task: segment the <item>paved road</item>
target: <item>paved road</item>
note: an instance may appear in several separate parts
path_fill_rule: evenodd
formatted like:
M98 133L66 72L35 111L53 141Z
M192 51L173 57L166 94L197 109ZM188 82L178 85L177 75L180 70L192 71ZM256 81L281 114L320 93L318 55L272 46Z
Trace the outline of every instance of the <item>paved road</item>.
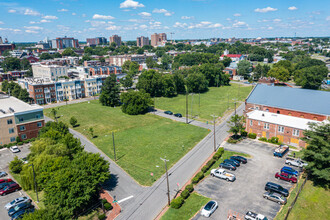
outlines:
M70 101L65 102L65 101L57 103L54 103L41 106L45 108L45 109L57 107L66 105L79 103L89 101L100 98L97 96L95 97L91 97L78 99Z
M210 219L217 219L222 220L226 218L230 209L243 215L248 211L253 211L264 215L269 219L273 219L281 207L281 205L263 198L262 196L265 191L264 188L266 183L270 181L281 185L285 188L290 189L294 184L289 183L284 181L275 179L274 175L285 165L285 158L275 158L272 154L274 150L274 147L264 143L257 142L247 139L238 144L234 145L226 143L224 148L227 150L232 150L249 154L253 157L248 160L248 164L241 164L236 171L229 171L234 174L235 174L237 178L235 182L229 182L210 176L200 183L195 189L197 192L218 202L219 207ZM207 219L198 213L194 220Z

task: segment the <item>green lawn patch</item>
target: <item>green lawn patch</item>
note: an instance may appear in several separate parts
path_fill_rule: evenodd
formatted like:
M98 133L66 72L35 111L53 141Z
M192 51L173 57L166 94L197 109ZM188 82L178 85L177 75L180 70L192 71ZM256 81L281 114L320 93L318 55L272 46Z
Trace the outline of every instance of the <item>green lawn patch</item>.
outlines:
M114 108L103 106L96 100L94 101L86 102L58 107L55 108L58 111L59 121L69 124L69 120L73 115L77 118L79 126L75 127L74 129L86 136L100 149L112 159L114 159L114 153L111 132L115 131L115 142L117 163L138 182L143 185L150 185L164 173L164 164L159 157L165 157L169 159L168 166L170 167L174 164L184 155L190 150L202 139L207 135L208 131L202 128L178 122L151 114L131 116L123 113L119 107ZM92 138L88 131L89 127L93 127L96 138ZM51 109L44 109L46 116L50 116Z
M184 220L188 220L192 218L210 199L194 192L185 200L185 202L180 209L169 208L166 212L162 217L161 220L172 220L177 219Z
M193 115L197 120L204 121L209 121L214 119L210 115L224 116L223 115L225 111L234 109L234 99L238 99L240 101L244 101L252 89L252 86L247 86L233 83L231 86L215 87L210 87L208 92L203 93L199 94L189 95L188 100L188 115ZM168 110L172 111L174 113L181 113L184 117L186 114L186 95L179 95L172 98L167 98L163 97L159 98L156 98L155 104L157 109Z

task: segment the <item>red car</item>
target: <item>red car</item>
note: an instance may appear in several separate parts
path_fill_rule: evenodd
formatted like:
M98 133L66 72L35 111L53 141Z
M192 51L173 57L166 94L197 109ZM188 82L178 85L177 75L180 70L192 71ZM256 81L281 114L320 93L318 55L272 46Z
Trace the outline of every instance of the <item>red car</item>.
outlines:
M3 196L10 193L20 190L21 188L17 183L13 183L7 186L1 190L0 191L0 195Z
M8 182L12 182L14 180L10 179L0 179L0 183Z
M284 180L292 183L296 183L297 182L297 178L292 175L282 172L283 173L277 173L275 174L275 178Z

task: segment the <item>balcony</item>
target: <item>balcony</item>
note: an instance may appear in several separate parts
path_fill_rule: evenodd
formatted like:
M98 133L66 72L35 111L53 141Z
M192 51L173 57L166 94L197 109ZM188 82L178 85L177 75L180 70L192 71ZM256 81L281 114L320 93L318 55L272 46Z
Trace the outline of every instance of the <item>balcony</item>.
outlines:
M57 87L57 91L63 91L63 88L61 87Z
M50 98L50 94L45 94L45 98L48 99Z
M48 88L44 88L44 93L50 93L50 90Z

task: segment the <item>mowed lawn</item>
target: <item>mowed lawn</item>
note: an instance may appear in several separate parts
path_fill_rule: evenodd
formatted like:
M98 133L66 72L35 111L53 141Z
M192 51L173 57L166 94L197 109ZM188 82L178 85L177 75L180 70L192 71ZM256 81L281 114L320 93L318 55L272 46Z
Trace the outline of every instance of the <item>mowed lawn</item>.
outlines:
M114 154L112 138L112 130L115 134L115 142L117 163L138 182L143 185L150 185L164 173L164 163L159 159L165 157L169 160L168 165L170 167L197 144L198 142L206 136L209 131L195 126L177 122L151 114L132 116L123 113L119 107L114 108L103 106L97 100L89 102L91 103L86 102L58 107L54 108L58 111L59 120L69 124L69 120L73 116L77 118L79 126L74 129L86 136L100 149L112 159L114 159ZM91 126L94 130L94 135L98 137L92 139L88 130ZM51 109L44 109L45 115L50 116Z
M234 104L235 100L244 101L252 89L252 86L246 85L242 85L233 83L229 86L217 87L210 87L208 92L203 93L199 94L190 94L188 98L188 114L190 118L191 114L196 119L200 121L208 121L213 120L211 115L215 115L220 117L223 116L224 112L229 109L234 109ZM172 98L163 98L165 97L156 98L155 103L157 109L173 111L171 112L176 113L181 113L184 117L186 114L186 95L179 95Z

